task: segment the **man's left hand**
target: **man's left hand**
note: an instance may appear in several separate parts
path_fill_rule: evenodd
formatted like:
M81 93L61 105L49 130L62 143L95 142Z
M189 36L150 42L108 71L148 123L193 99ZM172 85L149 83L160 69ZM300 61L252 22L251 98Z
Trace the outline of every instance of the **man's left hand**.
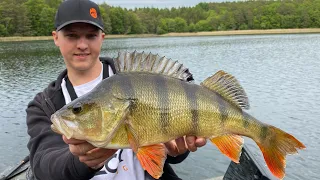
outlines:
M169 141L170 142L165 143L165 145L168 151L168 155L175 157L179 155L183 154L188 150L192 151L190 152L195 152L199 146L200 148L206 144L206 139L201 137L192 136L188 136L186 137L181 137L177 139Z

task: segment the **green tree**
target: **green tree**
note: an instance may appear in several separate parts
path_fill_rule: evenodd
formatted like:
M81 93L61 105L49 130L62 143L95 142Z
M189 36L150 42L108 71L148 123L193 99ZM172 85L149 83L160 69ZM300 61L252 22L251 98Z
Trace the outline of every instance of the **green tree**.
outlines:
M17 12L16 14L16 18L15 22L16 26L15 30L15 34L21 36L30 36L32 35L31 30L31 25L30 21L27 16L27 8L25 4L19 4L21 5L16 5ZM51 16L50 18L53 19L53 18ZM53 22L53 20L52 19L52 24ZM52 30L51 28L50 30Z
M161 35L162 34L166 34L168 32L162 29L162 28L158 26L157 29L156 35L157 34Z
M8 33L6 27L2 24L0 24L0 36L3 36L1 37L6 36L8 35Z
M56 10L61 3L62 2L64 1L62 0L45 0L45 3L51 8L55 9Z
M194 23L190 23L188 27L189 32L196 32L196 27Z
M104 3L100 5L99 6L100 10L102 19L103 20L104 30L106 34L111 34L112 32L112 24L110 16L111 12L111 6L110 6L105 3Z
M176 28L176 21L174 19L170 18L166 18L167 28L168 26L168 32L175 32Z
M185 20L180 17L177 17L174 19L175 23L175 32L183 32L187 31L188 28L186 20Z
M14 15L15 17L14 9L14 5L13 1L4 0L3 2L0 2L0 12L1 16L0 20L0 24L2 24L2 35L9 35L13 34L14 28Z
M209 9L209 4L208 3L204 3L203 2L199 3L197 6L196 4L196 8L200 8L204 10L204 11L208 11Z
M131 29L130 32L127 33L131 34L139 34L143 33L143 26L142 26L140 18L133 12L131 10L127 15L128 17L130 29Z
M111 34L129 34L152 33L162 34L172 32L187 32L221 30L267 29L284 28L320 28L320 0L274 0L270 1L262 0L248 0L250 1L228 2L218 3L214 2L208 3L200 3L193 7L170 8L157 9L159 8L142 8L128 9L117 7L112 7L104 3L99 5L106 33ZM22 35L26 36L35 35L50 35L53 28L54 21L54 16L58 6L63 0L0 0L0 36L11 36Z
M236 19L235 21L234 16L232 12L227 12L227 11L223 13L220 17L220 22L223 22L219 24L223 24L225 26L225 30L233 30L237 28L236 23Z
M212 31L212 27L208 21L206 20L200 20L197 24L196 22L195 28L196 26L196 31Z
M39 35L47 36L51 35L52 30L54 30L54 20L55 19L51 18L55 16L55 11L54 9L47 6L45 6L42 10L40 14L39 24L41 25L38 30Z
M212 30L218 30L219 26L221 22L220 17L214 10L209 10L208 13L209 15L207 19L206 19L207 21L210 25Z
M21 3L24 1L20 0L3 0L0 4L0 23L5 30L1 31L6 33L2 33L2 35L11 36L15 35L16 36L22 35L26 35L29 33L27 33L30 29L30 25L29 20L26 16L26 7L22 4L18 4L19 2Z
M117 8L111 8L110 19L111 19L112 29L112 34L123 34L125 33L124 22L124 10L119 7L115 7Z
M161 18L161 17L157 15L157 11L151 11L151 9L149 8L141 8L143 9L139 9L137 13L138 17L141 21L142 26L144 30L144 33L156 33L159 22Z
M45 2L44 0L28 0L25 4L27 8L27 15L29 19L31 24L32 34L36 36L44 35L42 34L43 32L41 22L40 20L43 9L48 9L49 7ZM54 16L50 17L53 18Z
M157 34L163 34L168 33L168 29L167 18L161 18L159 22L159 24L157 28Z

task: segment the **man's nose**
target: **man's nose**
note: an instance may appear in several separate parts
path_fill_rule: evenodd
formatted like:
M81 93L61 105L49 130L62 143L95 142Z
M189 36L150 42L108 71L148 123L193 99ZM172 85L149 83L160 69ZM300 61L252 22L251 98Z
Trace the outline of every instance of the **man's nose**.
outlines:
M77 48L83 50L87 49L88 47L88 43L85 37L80 37L77 43Z

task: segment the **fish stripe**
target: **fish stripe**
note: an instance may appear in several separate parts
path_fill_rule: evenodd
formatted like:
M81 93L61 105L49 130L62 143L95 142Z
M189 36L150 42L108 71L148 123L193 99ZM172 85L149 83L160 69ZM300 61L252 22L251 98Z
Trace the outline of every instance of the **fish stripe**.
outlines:
M264 125L264 126L261 127L260 134L260 138L263 140L265 140L267 136L268 131L268 127Z
M249 126L250 117L246 112L242 111L242 115L243 125L244 128L248 128Z
M227 109L227 103L219 94L218 96L217 94L216 99L217 97L218 107L220 114L221 123L224 124L227 119L228 119L229 115L229 113Z
M198 105L197 96L196 94L199 88L198 86L193 86L193 88L188 88L191 86L183 81L181 81L181 85L183 88L185 92L189 106L189 108L191 112L192 118L191 123L192 121L192 132L195 136L196 135L199 129L199 116Z
M135 92L132 84L132 80L130 76L126 76L126 78L121 78L121 82L118 83L118 86L119 84L121 90L125 96L126 97L135 97Z
M168 88L166 82L166 81L163 77L159 76L154 76L155 87L157 98L158 96L159 107L162 111L160 113L159 121L160 123L161 129L165 135L166 133L167 135L170 122L169 124L170 112L170 104Z

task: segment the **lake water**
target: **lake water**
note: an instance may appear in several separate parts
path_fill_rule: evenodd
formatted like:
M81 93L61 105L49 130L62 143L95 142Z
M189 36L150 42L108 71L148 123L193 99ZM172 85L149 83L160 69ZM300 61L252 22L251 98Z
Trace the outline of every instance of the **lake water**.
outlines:
M296 180L305 179L314 180L318 179L319 162L320 158L319 152L320 144L320 113L319 109L320 105L320 34L311 34L307 35L271 35L200 37L182 37L115 39L107 39L103 45L102 55L107 55L113 57L117 56L118 51L141 51L157 53L181 62L191 70L197 84L220 69L230 73L236 77L244 88L249 98L251 108L248 112L260 120L278 127L293 135L305 144L308 149L299 151L299 155L287 156L286 179L292 179ZM25 122L25 109L29 101L34 97L36 93L43 90L49 82L55 79L64 68L63 60L52 41L37 41L33 42L20 42L0 43L0 156L0 172L19 161L29 153L26 147L29 138ZM230 161L209 143L205 147L190 155L187 160L180 164L174 166L180 176L184 179L204 179L223 175L229 165ZM257 156L261 156L259 149L249 138L244 141Z

